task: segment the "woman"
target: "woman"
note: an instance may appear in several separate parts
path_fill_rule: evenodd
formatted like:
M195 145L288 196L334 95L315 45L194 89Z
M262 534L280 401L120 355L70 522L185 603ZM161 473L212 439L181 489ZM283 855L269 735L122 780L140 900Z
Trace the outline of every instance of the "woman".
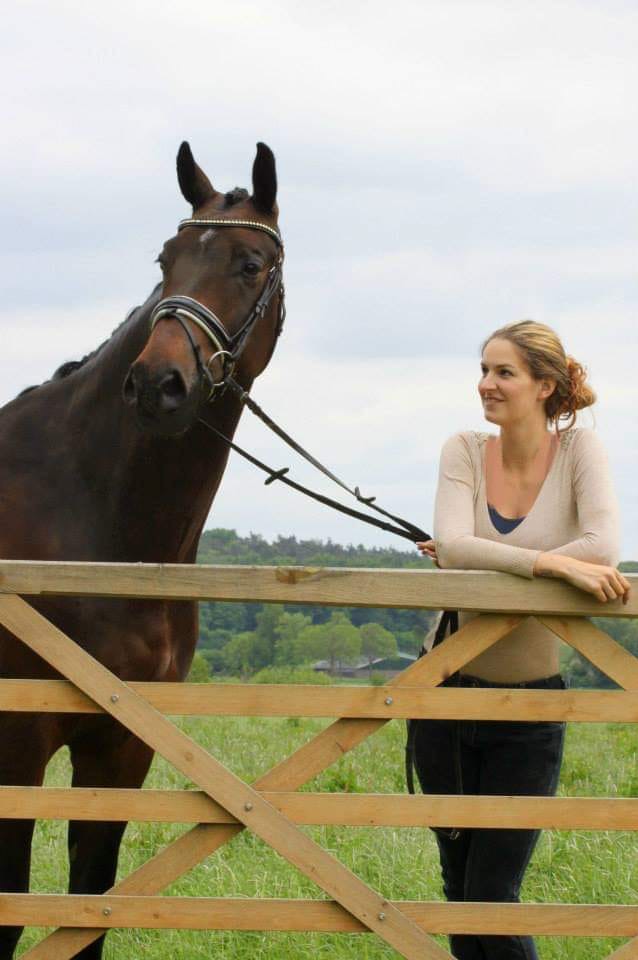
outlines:
M617 507L603 449L594 431L574 428L576 412L595 401L582 367L566 354L558 337L548 326L525 320L496 330L483 344L479 390L485 418L499 428L498 436L466 431L447 440L442 451L434 521L434 540L416 545L442 568L497 570L529 578L539 576L558 577L604 602L628 599L629 583L617 570L618 538ZM415 762L423 792L444 794L553 795L557 786L563 745L564 723L419 721L415 743ZM450 829L436 830L446 898L453 901L518 901L522 879L540 832L528 830ZM467 664L443 685L556 689L565 687L559 673L559 643L552 632L529 617L507 636ZM529 936L451 936L452 953L459 960L538 960L534 942ZM474 615L460 614L460 626Z

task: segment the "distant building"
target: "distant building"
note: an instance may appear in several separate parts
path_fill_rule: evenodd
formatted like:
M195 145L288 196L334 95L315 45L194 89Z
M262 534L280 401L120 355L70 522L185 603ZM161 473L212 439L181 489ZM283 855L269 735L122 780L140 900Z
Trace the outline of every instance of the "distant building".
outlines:
M371 666L366 658L360 657L354 663L344 664L336 664L335 675L345 677L366 679L370 674L386 679L394 677L405 669L417 659L415 655L401 652L389 657L373 659ZM319 660L312 665L314 670L321 673L330 674L330 660Z

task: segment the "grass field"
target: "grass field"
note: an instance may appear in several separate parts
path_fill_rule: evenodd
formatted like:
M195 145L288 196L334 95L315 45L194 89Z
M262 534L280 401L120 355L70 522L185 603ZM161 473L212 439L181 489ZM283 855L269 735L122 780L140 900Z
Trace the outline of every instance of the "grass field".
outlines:
M135 930L109 933L104 960L205 960L311 960L390 960L398 955L372 936ZM575 832L544 832L526 878L523 897L527 901L599 903L636 903L638 899L638 835L624 832L595 833ZM400 899L436 899L442 897L434 839L427 829L307 828L308 833L386 897ZM322 893L260 841L245 832L166 892L195 896L318 897ZM638 748L635 728L626 725L573 725L569 728L560 794L574 796L638 796ZM184 719L181 726L241 777L253 780L323 727L323 721L307 720L221 719ZM404 723L395 720L307 786L317 791L403 792ZM67 867L64 823L38 823L34 844L32 890L40 892L65 892ZM120 875L126 875L182 831L185 827L133 823L127 828L120 861ZM575 938L538 938L541 960L600 960L622 941ZM146 785L150 787L184 787L186 782L163 761L156 758ZM69 784L68 755L59 753L48 769L47 785ZM38 940L43 931L25 930L20 949Z

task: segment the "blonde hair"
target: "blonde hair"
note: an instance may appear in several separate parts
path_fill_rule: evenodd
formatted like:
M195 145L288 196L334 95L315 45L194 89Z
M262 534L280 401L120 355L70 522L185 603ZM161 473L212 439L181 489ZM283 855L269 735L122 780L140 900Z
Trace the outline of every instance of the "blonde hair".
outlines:
M565 430L574 425L577 411L593 404L597 397L587 382L587 373L584 367L572 357L567 355L557 334L549 326L530 320L524 320L503 326L492 333L484 342L481 348L482 352L489 342L495 339L502 339L511 342L519 351L528 367L533 378L537 380L550 379L556 383L555 389L545 402L545 411L549 422L555 425L558 433L560 421L568 421Z

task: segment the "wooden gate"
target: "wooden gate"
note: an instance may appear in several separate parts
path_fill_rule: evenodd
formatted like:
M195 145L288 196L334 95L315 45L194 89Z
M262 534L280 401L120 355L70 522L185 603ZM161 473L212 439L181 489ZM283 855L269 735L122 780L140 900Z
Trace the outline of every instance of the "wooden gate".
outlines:
M463 572L85 564L0 561L0 622L63 675L68 681L0 680L0 710L110 713L201 788L199 792L0 787L0 817L193 822L193 827L102 896L0 894L0 923L59 927L24 955L31 960L64 960L112 927L373 932L409 960L450 957L431 937L431 933L550 934L633 938L610 956L617 960L638 957L638 907L630 905L514 904L388 902L299 829L302 824L388 825L581 829L638 830L638 799L462 797L314 794L295 791L393 718L417 717L503 720L638 721L638 660L583 617L595 615L638 616L637 576L630 604L602 606L560 583L521 580L502 574ZM436 609L443 607L480 611L481 615L384 687L321 687L123 683L21 598L44 594L292 603ZM622 687L620 691L548 691L436 688L441 681L507 634L528 615L533 615ZM324 890L332 900L248 900L160 897L160 891L246 828L252 831ZM338 716L330 726L252 785L243 782L163 715Z

